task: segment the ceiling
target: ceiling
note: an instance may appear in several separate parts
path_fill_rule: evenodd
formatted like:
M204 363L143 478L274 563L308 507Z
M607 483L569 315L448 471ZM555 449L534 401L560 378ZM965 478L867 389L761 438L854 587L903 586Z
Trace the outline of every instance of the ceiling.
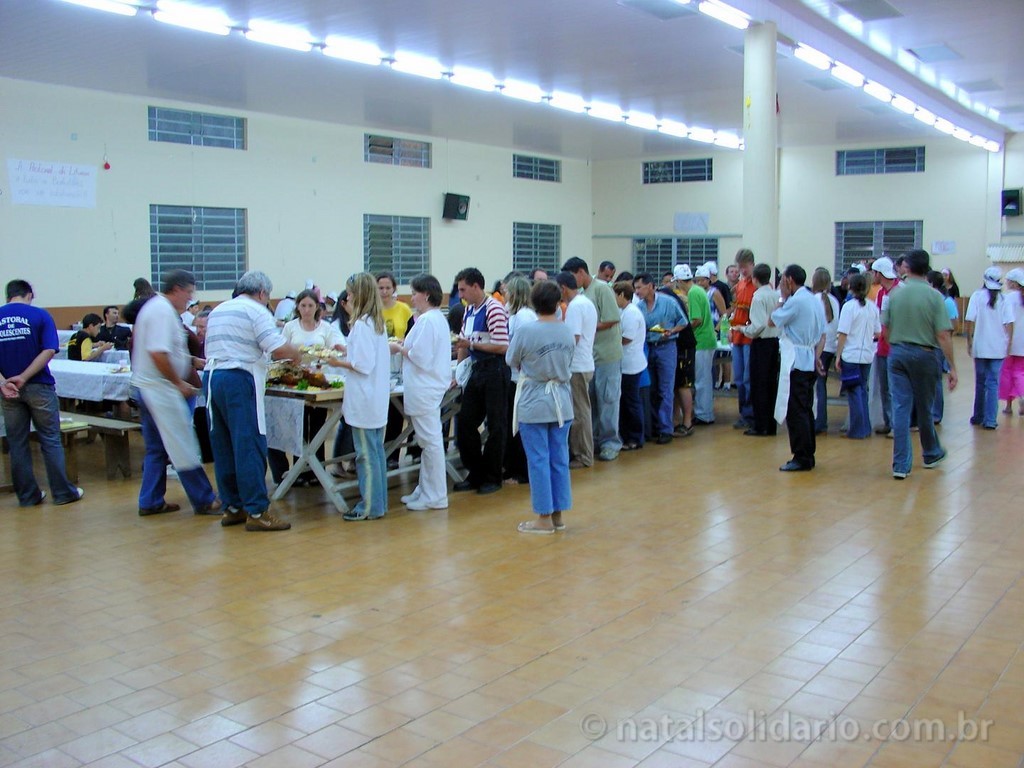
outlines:
M222 37L160 24L146 11L127 18L52 0L1 0L0 5L0 76L205 105L223 111L244 110L482 143L594 160L678 153L704 147L692 141L454 85L371 66L271 47L246 40L239 30ZM663 118L741 135L744 32L667 0L203 0L192 4L224 11L239 28L256 19L303 26L316 42L334 34L374 42L387 57L404 50L437 59L446 70L459 66L488 71L499 81L514 79ZM786 146L863 142L956 141L792 57L791 43L797 41L816 47L954 123L1002 144L1006 133L1024 130L1024 80L1019 63L1020 34L1024 29L1024 0L733 0L756 22L775 21L780 38L777 73L781 145ZM676 18L662 19L648 10L677 12ZM981 106L999 109L999 116L977 113Z

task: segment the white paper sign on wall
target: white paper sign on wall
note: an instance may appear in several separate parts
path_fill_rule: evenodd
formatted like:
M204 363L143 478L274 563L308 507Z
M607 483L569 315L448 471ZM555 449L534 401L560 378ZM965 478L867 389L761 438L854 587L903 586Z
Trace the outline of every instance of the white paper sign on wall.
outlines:
M932 242L932 247L931 251L932 255L950 255L956 253L956 243L952 240L937 240Z
M96 182L97 168L93 166L7 158L7 163L10 192L12 204L86 208L96 208Z
M705 234L709 232L709 226L710 214L699 212L677 212L674 216L674 229L675 233Z

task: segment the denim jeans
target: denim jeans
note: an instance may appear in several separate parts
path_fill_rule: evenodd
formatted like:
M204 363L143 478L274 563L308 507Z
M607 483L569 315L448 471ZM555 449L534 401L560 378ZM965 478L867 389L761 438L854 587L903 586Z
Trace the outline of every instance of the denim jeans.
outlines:
M891 429L893 424L892 420L893 416L891 392L889 366L888 361L890 357L884 356L876 356L876 382L881 403L884 423L885 428Z
M133 389L133 398L139 406L145 451L142 478L139 494L139 508L144 509L160 508L165 502L166 484L166 468L170 461L160 434L158 423L145 401L145 393ZM201 464L193 464L188 467L175 467L184 490L194 510L211 503L217 498ZM182 422L175 427L182 429L191 429L189 408L184 398L179 398L182 406L181 413L176 415ZM196 460L200 459L197 452Z
M694 415L705 422L714 422L713 395L713 366L715 350L711 349L705 350L697 349L695 353L695 361L694 382L695 386Z
M892 468L894 472L909 473L913 462L913 452L910 438L911 412L916 408L918 426L924 462L931 462L941 457L945 452L936 433L932 419L932 405L936 383L941 377L940 369L932 349L911 344L896 344L891 347L888 359L888 381L891 393L892 411L892 427L894 440Z
M211 439L215 460L215 471L220 497L225 506L243 510L250 515L261 515L269 506L266 484L267 437L259 432L257 419L255 383L251 374L245 371L231 369L212 372L210 387L210 401L207 406L212 420Z
M365 513L368 518L374 519L384 516L388 509L387 486L387 466L384 451L384 439L385 427L370 429L351 427L355 451L355 461L361 498L352 511L358 513Z
M605 451L617 453L621 450L622 444L619 433L619 415L622 373L620 360L596 365L590 388L590 396L592 407L593 429L594 442L598 451Z
M868 437L871 433L871 424L869 412L869 392L868 381L870 374L870 364L860 364L849 362L843 362L842 366L845 373L847 366L859 368L860 382L848 387L847 392L849 411L849 426L847 437L854 439L860 439Z
M753 422L753 410L751 402L750 375L749 363L751 344L732 344L733 378L737 388L739 414L742 419Z
M643 445L645 441L644 420L644 415L639 384L641 374L623 374L621 388L620 413L620 433L624 442L633 443Z
M673 392L677 359L677 348L674 340L649 345L648 369L651 375L651 402L653 430L656 435L671 435L674 429L673 422Z
M16 398L1 398L7 438L10 446L10 462L14 489L21 506L31 506L39 503L42 495L33 472L31 451L29 442L30 424L34 425L42 454L53 501L57 503L66 503L79 498L77 488L67 478L60 431L59 404L53 385L31 382L24 385Z
M560 428L556 422L546 423L520 423L520 429L527 458L530 484L531 501L535 514L548 515L556 511L565 511L571 508L572 500L569 467L568 434L571 422L565 422Z
M973 414L971 424L982 424L986 427L993 428L997 427L998 399L998 385L1003 359L974 358L975 378L975 394Z
M933 422L937 424L942 421L944 414L944 398L943 385L944 383L942 375L948 372L949 368L944 355L941 349L937 348L935 351L936 359L940 367L940 376L936 388L932 411Z
M816 384L817 409L815 423L815 428L816 432L822 432L827 431L828 426L827 407L827 375L835 358L835 353L823 351L819 357L826 375L819 375Z

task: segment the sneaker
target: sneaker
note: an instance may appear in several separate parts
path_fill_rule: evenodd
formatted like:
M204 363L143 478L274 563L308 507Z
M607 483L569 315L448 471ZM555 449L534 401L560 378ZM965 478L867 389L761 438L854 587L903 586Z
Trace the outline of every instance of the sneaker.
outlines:
M428 503L418 499L406 503L406 507L410 511L444 510L448 509L448 505L447 501L439 503Z
M386 513L374 516L367 515L365 511L360 511L350 510L342 515L344 521L378 520L383 518Z
M80 487L76 487L77 496L68 500L60 501L54 500L54 505L65 505L70 504L76 502L80 500L84 497L84 489Z
M244 510L228 507L221 518L221 525L227 527L241 524L246 522L248 517Z
M923 466L924 468L929 469L933 468L937 466L944 461L948 453L944 452L936 458L932 460L928 461L924 461Z
M291 529L291 524L280 520L274 517L268 510L264 512L258 517L248 516L245 525L246 531L279 531Z
M609 449L602 449L599 454L598 459L606 462L615 461L618 457L618 451L613 449L607 448Z
M673 439L671 434L659 434L655 440L656 444L663 445L671 443Z
M907 478L909 473L907 472L896 471L894 470L892 474L895 479L902 480Z
M421 494L418 486L413 493L400 497L401 502L407 505L419 501Z

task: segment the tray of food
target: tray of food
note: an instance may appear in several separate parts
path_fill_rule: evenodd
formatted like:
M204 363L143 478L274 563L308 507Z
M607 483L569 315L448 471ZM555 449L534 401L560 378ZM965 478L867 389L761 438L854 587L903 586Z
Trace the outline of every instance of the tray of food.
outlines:
M269 367L266 381L268 393L273 390L295 394L307 394L311 395L332 393L338 397L342 394L344 386L343 378L336 374L326 374L317 367L311 367L304 365L297 365L289 361L273 361Z

